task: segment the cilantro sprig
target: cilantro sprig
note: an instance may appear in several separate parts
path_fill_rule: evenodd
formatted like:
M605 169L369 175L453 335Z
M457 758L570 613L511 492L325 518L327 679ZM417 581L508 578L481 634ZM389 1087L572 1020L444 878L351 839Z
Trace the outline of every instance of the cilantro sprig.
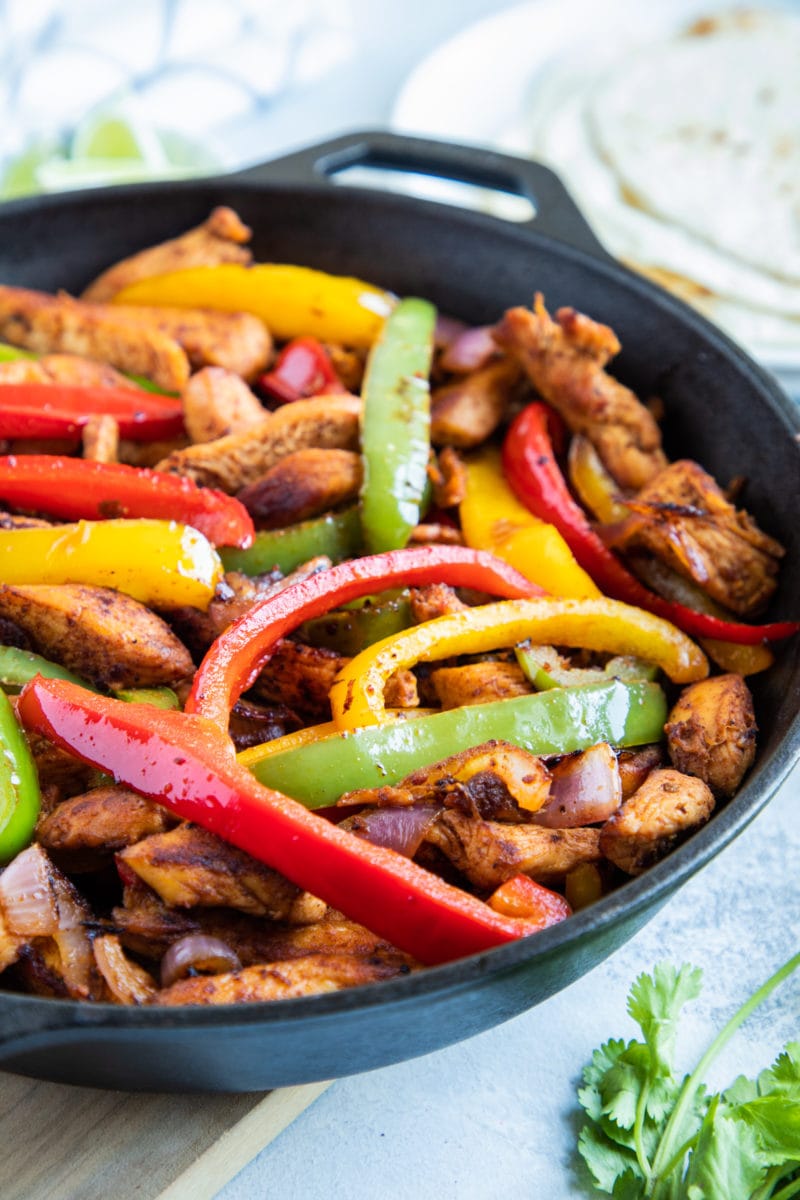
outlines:
M800 964L800 953L781 967L745 1002L721 1030L691 1073L678 1078L674 1066L675 1041L682 1008L700 995L703 974L699 968L662 963L636 980L629 993L627 1011L639 1027L644 1040L609 1040L596 1051L584 1071L578 1098L588 1118L580 1133L578 1148L592 1175L596 1189L620 1200L787 1200L800 1194L800 1042L789 1043L770 1067L753 1080L740 1076L723 1092L710 1094L703 1081L709 1066L744 1021Z

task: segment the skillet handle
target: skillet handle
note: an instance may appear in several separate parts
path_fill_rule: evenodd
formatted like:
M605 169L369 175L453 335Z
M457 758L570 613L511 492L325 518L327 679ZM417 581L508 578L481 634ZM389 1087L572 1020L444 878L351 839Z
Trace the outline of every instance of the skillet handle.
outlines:
M337 174L351 167L362 166L438 177L526 198L536 211L533 219L517 223L603 259L609 259L608 255L558 176L540 163L481 148L395 134L384 131L364 131L346 135L302 149L275 160L247 168L231 177L237 180L288 184L296 186L332 186Z

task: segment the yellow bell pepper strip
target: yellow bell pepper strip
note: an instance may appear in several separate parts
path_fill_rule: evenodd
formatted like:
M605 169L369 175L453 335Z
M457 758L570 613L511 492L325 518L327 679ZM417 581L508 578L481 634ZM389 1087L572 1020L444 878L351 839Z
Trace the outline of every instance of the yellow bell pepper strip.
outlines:
M397 784L414 770L439 762L456 752L493 739L502 739L538 755L565 754L587 749L601 741L617 746L638 746L660 741L668 712L664 691L656 684L611 682L558 689L416 716L409 720L396 720L351 731L332 731L330 724L285 737L242 752L239 759L264 785L277 788L312 809L334 805L346 792Z
M367 360L362 392L364 403L361 436L364 477L361 493L361 518L365 545L369 554L404 548L414 527L418 524L427 481L427 468L430 455L430 378L436 310L428 301L410 297L400 301L388 319Z
M362 550L361 524L358 510L355 506L336 513L327 513L322 516L274 530L264 530L256 533L252 545L246 549L222 548L221 557L225 569L253 576L268 573L276 568L284 574L288 574L303 563L323 554L336 563L357 556Z
M29 844L32 838L40 807L40 793L35 764L8 697L0 690L0 865L4 865Z
M191 527L169 521L142 519L136 520L121 519L95 522L85 521L51 527L0 530L0 578L6 584L84 584L113 588L154 607L168 608L188 605L203 609L207 607L223 574L219 556L204 536Z
M488 554L458 546L430 545L359 558L312 575L258 601L215 640L198 669L186 705L186 711L201 714L223 729L227 728L230 709L258 675L281 638L294 631L303 621L323 614L340 605L393 586L440 582L510 597L529 596L539 590L511 568Z
M706 677L709 668L704 654L690 639L665 620L618 601L546 597L530 600L510 600L478 607L439 617L377 643L352 659L338 674L329 692L334 721L340 729L351 730L386 720L383 694L385 682L395 670L446 657L488 652L530 640L640 657L656 663L675 683L687 683Z
M570 441L567 464L570 482L581 503L601 524L610 525L623 520L630 515L630 511L619 498L620 490L614 479L606 469L590 440L582 434L575 434Z
M149 705L126 704L82 690L66 682L37 678L27 685L19 700L20 718L27 726L90 764L112 773L115 779L169 809L182 819L193 821L281 873L296 884L425 963L433 965L476 953L535 932L543 927L542 919L515 919L498 912L391 849L371 844L313 813L280 792L266 788L236 762L229 742L203 720L183 713L158 710Z
M113 297L112 303L249 312L262 319L274 337L281 342L304 336L355 347L367 347L375 340L394 305L394 297L388 292L355 278L331 275L308 267L264 262L248 266L226 263L214 266L188 268L145 279L129 285Z
M459 511L462 530L467 545L489 551L504 560L553 595L584 597L600 597L601 593L590 577L578 564L562 536L554 526L535 517L514 495L503 474L499 451L492 447L487 447L466 459L467 491Z

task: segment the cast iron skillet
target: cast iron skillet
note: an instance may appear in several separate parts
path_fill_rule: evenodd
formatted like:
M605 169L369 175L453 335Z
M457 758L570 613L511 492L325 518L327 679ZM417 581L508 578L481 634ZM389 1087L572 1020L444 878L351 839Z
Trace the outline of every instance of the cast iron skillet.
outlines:
M255 230L255 258L299 263L360 276L403 294L420 294L467 322L490 323L509 305L530 303L534 289L543 290L549 307L572 304L614 327L625 349L613 369L642 396L661 395L666 405L667 452L695 457L724 483L736 475L748 477L744 502L763 527L788 547L781 586L771 617L797 615L800 573L797 502L800 461L797 412L771 379L718 331L678 301L608 258L556 177L541 166L486 152L368 132L345 137L231 177L30 199L0 208L0 280L5 283L77 291L103 268L125 255L200 223L215 204L231 204ZM420 1055L476 1034L536 1004L591 969L636 932L674 891L745 828L767 801L789 769L800 741L798 638L782 648L779 664L755 685L760 734L758 762L737 797L671 857L586 911L530 939L408 977L330 995L235 1007L141 1009L58 1001L0 992L0 1068L53 1080L123 1089L244 1091L336 1077ZM394 194L331 185L334 173L354 164L412 170L528 196L538 212L532 223L519 225Z

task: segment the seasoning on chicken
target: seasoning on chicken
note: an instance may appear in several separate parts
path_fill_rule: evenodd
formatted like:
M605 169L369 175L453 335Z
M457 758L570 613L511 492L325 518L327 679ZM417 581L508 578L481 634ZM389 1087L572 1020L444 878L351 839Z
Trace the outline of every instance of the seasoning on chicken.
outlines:
M345 394L296 401L285 406L247 430L173 452L158 464L158 469L194 479L197 483L235 494L248 484L254 483L282 458L308 446L354 450L358 447L361 399Z
M357 499L363 475L360 455L353 451L341 449L308 447L287 455L273 466L258 480L238 492L238 498L249 511L258 529L277 529L324 513Z
M599 836L601 853L622 870L631 875L638 875L665 856L684 835L708 820L714 808L714 795L703 781L669 768L654 770L640 787L603 826Z
M541 294L536 295L533 311L520 307L508 310L495 329L495 340L526 372L535 389L561 414L571 431L585 434L595 446L604 464L622 489L639 490L668 462L661 448L661 433L654 418L633 392L605 371L606 364L621 348L613 331L570 308L559 309L554 322L548 314Z
M762 532L749 514L731 504L712 477L692 460L679 460L669 465L651 480L628 505L634 513L622 526L616 544L629 551L643 550L657 557L681 575L691 580L721 605L742 616L753 616L763 609L775 590L780 559L785 552L779 543Z
M232 907L242 912L300 923L318 920L326 910L323 902L303 892L277 872L256 861L248 855L197 826L184 824L166 833L151 836L120 852L117 858L123 873L133 872L172 907L190 908L195 906Z
M128 377L105 362L100 362L74 354L43 354L39 359L16 359L0 363L0 384L33 383L57 383L66 386L107 387L121 387L136 388L135 384Z
M530 694L532 689L524 673L517 663L498 661L484 661L453 667L443 667L431 672L430 681L443 709L457 708L466 705L485 703L510 697Z
M191 441L195 443L210 442L229 434L242 432L263 420L266 414L264 408L240 376L233 372L217 366L207 366L196 372L187 383L182 394L185 426Z
M72 584L48 585L6 585L0 585L0 615L9 618L27 634L34 649L47 658L53 658L74 672L102 686L119 688L169 685L192 674L194 667L188 652L162 619L144 605L123 593L106 588Z
M702 779L716 796L730 796L735 792L755 758L757 729L750 691L740 675L728 674L709 678L686 688L671 711L665 729L670 760L677 770Z
M83 458L97 462L106 463L113 463L118 461L119 444L119 425L115 418L109 414L93 414L88 419L82 430L82 438Z
M252 261L252 253L246 245L251 239L251 231L231 208L221 206L214 209L208 218L199 226L175 238L143 250L113 265L96 278L83 292L82 299L94 302L109 300L124 288L143 279L193 267L210 266L231 262L247 265Z
M175 824L175 819L167 810L121 786L110 785L96 788L65 800L39 822L37 829L37 839L61 864L73 871L95 870L109 862L114 853L149 836L165 832Z
M431 397L431 439L434 444L469 449L480 445L493 434L507 412L510 401L520 393L521 370L513 361L502 359L434 390Z

